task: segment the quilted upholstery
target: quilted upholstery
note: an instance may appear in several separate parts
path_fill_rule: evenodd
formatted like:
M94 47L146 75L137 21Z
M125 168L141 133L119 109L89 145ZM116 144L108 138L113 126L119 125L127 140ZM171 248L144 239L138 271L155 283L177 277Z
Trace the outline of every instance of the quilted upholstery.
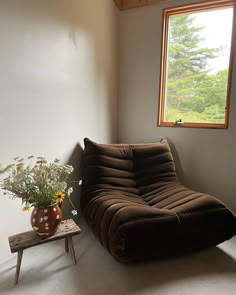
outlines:
M81 210L87 222L104 247L108 249L112 256L121 262L130 262L170 256L185 253L218 244L232 237L236 232L236 219L233 213L220 201L212 196L190 190L181 184L176 175L175 166L168 142L164 139L157 143L149 144L129 144L109 145L96 143L86 138L84 154L84 172L81 202Z

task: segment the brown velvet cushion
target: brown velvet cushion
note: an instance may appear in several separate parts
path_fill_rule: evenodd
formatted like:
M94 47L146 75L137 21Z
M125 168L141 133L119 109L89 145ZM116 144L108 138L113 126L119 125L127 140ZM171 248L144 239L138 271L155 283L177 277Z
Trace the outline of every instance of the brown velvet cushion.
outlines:
M172 155L167 140L164 139L157 143L143 144L120 144L114 145L98 144L88 139L85 139L84 161L85 165L81 201L81 208L85 218L95 234L101 242L119 262L128 262L169 256L188 252L217 244L232 237L236 232L236 218L232 213L222 202L211 196L193 191L183 186L178 180Z

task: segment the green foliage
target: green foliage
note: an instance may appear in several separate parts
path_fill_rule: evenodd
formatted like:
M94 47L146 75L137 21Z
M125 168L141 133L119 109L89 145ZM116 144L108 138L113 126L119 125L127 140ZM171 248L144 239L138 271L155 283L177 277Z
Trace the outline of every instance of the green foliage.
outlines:
M186 123L212 123L223 124L224 122L224 116L218 108L217 106L212 106L212 107L206 110L205 112L201 113L191 111L183 113L176 109L171 109L166 112L166 121L169 122L174 122L179 119L181 118L182 121Z
M209 65L209 61L219 56L221 52L221 48L208 48L200 46L203 40L201 32L204 28L195 24L193 16L186 14L177 16L170 17L170 25L168 49L168 70L167 79L166 116L165 120L169 122L175 121L181 118L183 122L216 123L224 123L225 109L225 103L228 74L228 68L215 73L211 73L211 69Z

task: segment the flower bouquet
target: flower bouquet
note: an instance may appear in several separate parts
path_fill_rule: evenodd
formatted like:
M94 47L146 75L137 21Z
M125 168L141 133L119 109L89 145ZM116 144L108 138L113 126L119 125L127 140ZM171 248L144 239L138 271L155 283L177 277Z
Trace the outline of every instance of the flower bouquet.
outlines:
M24 159L16 158L14 159L14 163L9 165L5 169L0 169L0 173L8 174L4 179L0 180L0 188L5 190L4 195L8 195L12 198L20 198L22 201L22 211L28 211L30 207L34 207L32 214L31 221L33 228L39 233L41 230L40 224L43 228L43 232L50 236L49 230L50 228L48 220L50 211L52 211L51 215L55 215L57 226L61 220L61 213L58 204L61 204L67 195L69 201L73 208L72 213L73 215L77 215L77 211L74 206L70 198L70 195L73 191L72 187L68 187L68 181L70 176L73 171L73 167L69 165L62 165L58 159L57 159L50 163L48 163L46 159L42 157L37 157L36 160L33 156L29 156L26 164ZM37 221L37 213L44 213L39 216Z

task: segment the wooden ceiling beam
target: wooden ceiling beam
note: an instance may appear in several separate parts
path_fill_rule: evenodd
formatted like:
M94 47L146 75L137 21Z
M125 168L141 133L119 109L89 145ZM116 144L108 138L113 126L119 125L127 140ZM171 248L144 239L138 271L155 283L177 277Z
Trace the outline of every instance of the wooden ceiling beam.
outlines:
M122 10L122 0L114 0L115 3L120 10Z
M169 2L174 0L114 0L114 1L120 10L122 10L134 8L140 7L148 5L151 5L164 2Z

